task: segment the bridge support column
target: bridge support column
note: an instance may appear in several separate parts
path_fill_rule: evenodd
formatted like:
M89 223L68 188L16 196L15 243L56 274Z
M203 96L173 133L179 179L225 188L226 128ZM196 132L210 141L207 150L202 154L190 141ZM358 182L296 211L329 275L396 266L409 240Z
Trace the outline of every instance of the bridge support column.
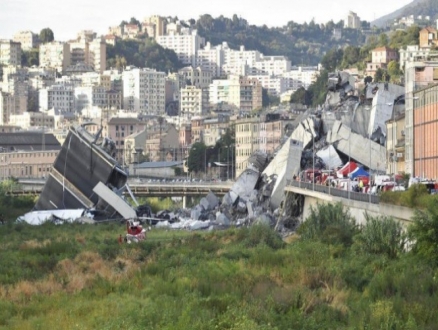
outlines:
M187 207L187 196L183 196L182 199L182 204L183 204L182 206L185 210Z

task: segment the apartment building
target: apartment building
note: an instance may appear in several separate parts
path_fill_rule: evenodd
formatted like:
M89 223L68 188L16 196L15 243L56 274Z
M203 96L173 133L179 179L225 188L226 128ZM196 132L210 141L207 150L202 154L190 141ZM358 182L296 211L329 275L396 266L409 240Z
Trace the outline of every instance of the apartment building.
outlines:
M393 115L391 119L387 120L386 125L387 136L386 143L387 167L386 174L400 174L405 173L405 115L404 110L401 112L396 112L395 109Z
M146 123L141 121L135 118L112 117L107 124L108 132L108 136L115 142L116 146L116 159L120 162L122 162L125 151L125 138L135 133L143 131L146 127Z
M21 44L21 49L25 51L27 51L33 48L35 48L39 46L39 36L31 31L18 31L13 37L13 41Z
M429 48L438 44L438 33L436 29L432 27L426 27L419 31L419 47L424 48Z
M249 75L248 77L253 79L257 79L260 82L261 86L267 90L269 94L276 96L280 96L283 93L290 89L290 79L279 76L267 75Z
M146 142L147 132L147 128L142 130L134 133L130 135L125 138L124 150L123 163L127 165L134 163L138 163L142 157L144 150Z
M190 120L193 117L197 116L201 116L206 113L206 111L208 104L208 92L200 88L193 86L187 86L180 90L180 115L182 118Z
M149 157L150 161L154 161L155 162L159 161L172 160L176 160L179 149L180 151L179 140L179 133L174 126L168 125L167 127L159 131L148 133L145 146L145 152ZM170 159L166 159L166 155L172 155Z
M344 28L359 29L361 28L361 21L359 17L355 12L349 11L346 18L344 22Z
M187 84L199 88L208 88L212 81L212 72L201 67L195 67L189 66L178 70L178 74L182 76Z
M372 60L369 64L368 62L366 70L367 75L374 76L376 72L379 68L386 69L389 63L394 60L398 60L398 54L395 50L385 46L386 47L379 47L371 51L372 55Z
M288 81L288 85L287 89L293 89L295 90L302 86L307 89L311 84L315 82L319 74L319 67L314 66L310 67L293 66L290 71L283 73L282 76L289 79Z
M164 72L159 72L155 70L146 68L142 69L134 68L130 68L122 73L123 85L123 106L125 110L133 111L148 115L164 115L165 111L165 80L166 76Z
M68 43L60 42L52 41L54 42L47 43L40 45L39 55L39 59L40 67L45 68L51 68L55 69L59 72L65 72L67 68L71 65L71 57L70 46Z
M106 69L106 44L104 38L96 38L89 42L89 37L83 36L76 40L69 42L71 55L71 64L73 65L84 64L89 66L95 71L101 73Z
M262 108L262 86L257 79L244 76L239 78L239 108L241 112L248 113L256 109Z
M155 38L159 36L162 36L166 34L166 30L167 20L163 17L157 15L153 15L144 19L143 24L142 23L143 30L147 29L146 31L149 37Z
M226 132L227 128L229 128L229 123L230 119L229 116L219 115L215 117L205 118L203 121L203 134L204 142L207 147L211 146L215 146L220 139Z
M62 112L71 113L75 113L75 102L74 87L70 85L56 84L46 88L39 90L39 102L41 110L47 110L53 108Z
M426 59L431 51L430 47L425 48L421 48L417 45L409 45L404 49L400 49L399 52L399 57L400 69L404 71L407 62L417 61Z
M250 63L250 66L263 73L269 75L281 75L291 70L291 63L286 56L265 56L263 55L260 60Z
M79 113L86 108L97 107L103 108L107 107L107 91L104 86L94 85L84 86L74 88L75 106L75 110Z
M14 114L15 102L14 96L9 93L0 90L0 125L8 125L9 121L10 114Z
M196 61L196 65L201 68L212 73L212 77L220 77L224 75L222 67L224 65L225 61L224 55L225 53L224 49L229 49L228 45L224 42L222 45L214 46L214 47L208 42L203 48L198 50L197 55Z
M431 179L438 179L438 142L436 136L438 129L438 82L413 92L413 109L412 120L413 132L412 159L413 167L412 176ZM438 68L434 68L434 72L438 73Z
M204 142L204 133L203 120L205 120L201 117L196 117L191 119L191 142L192 144L196 142Z
M21 45L19 42L15 42L11 40L5 39L0 39L0 65L8 65L17 66L21 65Z
M256 151L260 150L265 152L268 154L273 155L277 148L281 145L283 137L285 133L285 129L289 121L281 119L278 114L272 114L262 117L250 117L238 118L235 123L235 163L234 165L236 170L235 174L237 178L248 166L248 158Z
M196 67L197 52L204 46L205 42L204 38L198 35L196 30L191 31L190 29L186 28L181 31L181 34L172 34L157 36L156 39L157 43L161 45L162 47L174 50L178 57L181 62L186 65L190 65Z
M13 98L13 106L11 114L20 115L28 110L28 100L29 84L28 80L29 76L27 68L23 68L16 66L9 66L3 68L3 81L0 85L1 89L5 92L10 94Z

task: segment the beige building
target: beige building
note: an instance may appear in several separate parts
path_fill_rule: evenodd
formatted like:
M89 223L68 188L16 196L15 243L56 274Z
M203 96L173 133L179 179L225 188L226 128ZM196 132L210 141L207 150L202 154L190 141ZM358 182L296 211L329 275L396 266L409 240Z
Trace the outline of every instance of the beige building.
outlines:
M0 39L0 65L10 65L17 66L21 65L21 45L20 43L5 39Z
M147 134L147 138L145 146L145 154L149 157L150 161L162 161L169 160L167 161L175 160L180 149L179 144L179 133L174 126L169 125L167 128L157 132L157 131ZM169 159L168 159L167 155L175 155Z
M398 55L397 51L388 47L378 47L380 48L373 49L371 53L372 53L372 59L371 63L367 63L367 67L366 71L367 75L374 76L376 72L379 68L383 69L387 69L389 63L394 60L394 61L398 61Z
M387 136L386 143L387 167L386 174L400 174L405 172L405 116L404 112L400 114L395 113L395 116L386 122Z
M40 67L51 68L55 69L59 72L64 72L71 64L71 59L70 46L68 43L60 42L52 41L54 42L47 43L40 45L39 58Z
M198 116L202 116L206 111L208 104L208 94L201 89L194 86L187 86L180 90L180 116L184 118L189 120L193 117Z
M54 117L47 114L43 112L26 112L19 115L11 115L9 121L11 125L22 127L24 129L36 128L53 129L55 126L54 122Z
M134 163L138 163L141 161L144 150L146 143L147 129L142 130L134 133L126 137L125 142L124 154L123 161L126 165Z
M178 74L183 76L183 77L188 85L194 86L198 88L208 88L209 86L212 82L212 72L207 70L200 67L195 68L191 66L178 70Z
M430 48L438 44L438 33L436 29L432 27L424 27L419 33L419 44L420 48Z
M9 177L24 178L44 178L49 174L50 169L58 154L61 146L52 134L44 134L44 138L42 132L19 132L15 133L0 133L0 148L3 152L0 152L0 178L4 179Z
M163 17L156 15L154 15L149 17L145 18L142 26L149 26L148 31L147 29L148 36L154 38L158 36L162 36L166 34L166 30L167 20Z
M206 146L215 146L216 144L225 133L229 125L229 116L218 115L217 117L207 118L203 119L203 141Z
M355 13L351 11L350 10L344 22L344 28L359 29L361 28L361 21L358 15Z
M14 35L13 40L13 41L21 44L21 49L27 51L33 48L35 48L39 46L39 36L31 31L19 31Z
M71 55L71 65L76 65L80 63L83 63L89 66L96 72L101 73L106 70L106 44L104 38L96 38L90 41L85 37L69 42Z
M140 121L136 118L124 118L114 117L109 120L107 125L108 129L108 136L115 142L116 146L116 158L119 162L123 161L123 157L125 150L125 138L137 132L139 132L145 129L146 124Z
M237 178L248 166L248 158L256 151L260 150L267 153L268 155L272 155L281 144L281 140L285 133L285 129L289 121L283 120L278 116L264 117L240 118L235 121L235 148L236 152L235 159L235 174Z

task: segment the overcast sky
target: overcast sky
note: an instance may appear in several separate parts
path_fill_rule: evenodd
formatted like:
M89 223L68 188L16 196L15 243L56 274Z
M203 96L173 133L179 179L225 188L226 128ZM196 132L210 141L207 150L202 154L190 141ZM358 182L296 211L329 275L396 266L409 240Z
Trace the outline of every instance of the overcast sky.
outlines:
M351 0L265 0L157 0L153 1L141 0L130 0L124 1L101 0L0 0L0 38L11 38L19 30L29 30L38 33L42 28L49 27L53 30L56 40L67 40L75 37L78 31L86 29L93 30L99 34L103 34L107 32L109 26L117 25L123 20L129 20L132 16L141 21L149 15L177 16L181 19L197 18L203 14L210 14L214 17L222 15L229 17L236 14L246 19L249 23L254 25L283 26L289 21L294 21L300 23L309 22L313 19L318 23L324 23L332 20L336 22L345 18L349 11L355 11L362 20L370 21L392 12L413 1L411 0L369 0L365 1Z

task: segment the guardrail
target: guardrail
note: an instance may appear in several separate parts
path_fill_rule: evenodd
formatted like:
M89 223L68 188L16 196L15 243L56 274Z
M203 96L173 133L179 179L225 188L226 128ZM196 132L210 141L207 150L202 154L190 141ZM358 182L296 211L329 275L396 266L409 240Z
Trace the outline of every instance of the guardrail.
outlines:
M290 186L322 193L337 197L375 204L379 204L380 200L378 195L349 191L344 190L328 186L300 181L293 180L289 180L287 183L288 186Z

